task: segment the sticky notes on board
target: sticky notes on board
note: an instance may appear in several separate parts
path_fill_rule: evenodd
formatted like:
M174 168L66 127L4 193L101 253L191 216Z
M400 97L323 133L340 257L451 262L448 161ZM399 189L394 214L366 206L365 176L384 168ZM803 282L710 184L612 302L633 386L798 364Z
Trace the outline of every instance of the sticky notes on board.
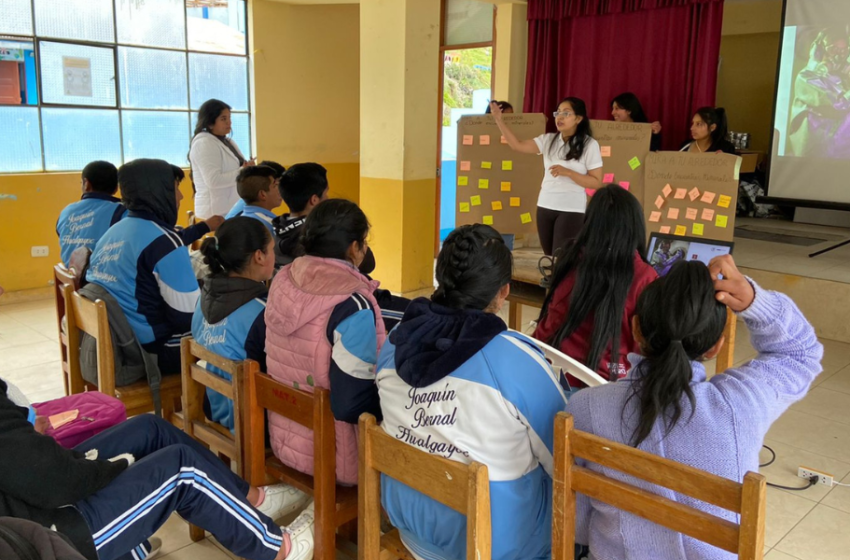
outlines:
M686 198L687 193L686 189L682 188L680 188L675 190L674 199L682 200Z
M713 221L714 216L716 212L712 209L708 208L704 209L701 216L701 220L710 222Z
M674 220L678 220L680 212L678 208L670 208L668 211L668 216L667 214L668 219Z
M686 235L687 231L687 230L686 226L682 225L677 225L673 235L682 236Z
M721 195L718 200L718 201L717 205L722 208L729 208L731 203L731 196L725 195Z
M480 145L484 146L486 145L490 145L490 136L488 135L480 135L479 140Z
M483 216L482 221L483 225L493 225L493 216Z
M607 184L609 183L613 183L615 175L612 173L607 173L609 174L604 174L603 179L603 183Z
M506 144L508 143L505 137L503 136L501 136L500 139L500 143L502 144Z
M470 200L471 206L480 206L481 204L481 197L477 195L470 197Z
M716 194L712 192L708 191L705 191L702 196L700 200L704 203L708 204L712 204L716 196Z
M631 159L628 162L631 169L634 170L641 166L641 162L637 156L636 156Z
M689 198L692 202L696 200L696 199L700 197L700 192L697 188L693 188L688 194Z
M724 215L717 215L716 218L715 223L716 227L721 228L726 228L728 224L728 216Z
M703 236L704 232L704 224L698 223L696 223L692 225L692 231L693 235L699 236Z
M661 209L665 203L665 199L663 197L659 196L658 196L655 201L655 205L657 209Z
M492 167L492 163L488 161L482 161L481 164L481 168L484 169L491 169Z
M686 211L686 219L692 220L696 220L697 218L697 209L693 208L687 208Z
M492 201L491 204L492 210L497 211L502 210L502 202L500 201Z
M465 145L473 145L474 141L473 136L471 135L463 135L462 140L462 144Z
M500 188L501 187L501 192L510 192L511 190L511 182L501 182Z
M460 170L463 171L470 171L471 169L471 162L469 161L461 161L460 164Z
M489 180L487 179L479 179L478 184L478 188L481 189L489 189Z
M530 213L522 213L520 217L521 221L523 224L527 224L532 222L532 218Z
M671 186L668 184L662 189L662 193L665 198L669 197L673 190Z
M619 181L619 186L626 190L629 190L630 188L630 182L626 181L621 181L620 183Z
M601 156L604 157L610 157L611 155L611 146L601 146L600 148Z
M458 179L458 186L467 186L468 184L468 177L466 176L459 176Z
M659 211L652 211L649 218L649 221L655 223L659 222L661 219L662 213Z
M504 160L506 161L502 161L502 170L505 171L511 171L513 168L513 162L509 160Z
M510 201L509 203L511 207L519 207L521 204L520 197L510 197Z
M464 202L460 202L462 203L459 203L459 209L460 213L469 213L470 211L470 207L469 203Z
M671 229L670 230L670 226L662 226L661 228L660 226L659 232L663 234L669 234Z

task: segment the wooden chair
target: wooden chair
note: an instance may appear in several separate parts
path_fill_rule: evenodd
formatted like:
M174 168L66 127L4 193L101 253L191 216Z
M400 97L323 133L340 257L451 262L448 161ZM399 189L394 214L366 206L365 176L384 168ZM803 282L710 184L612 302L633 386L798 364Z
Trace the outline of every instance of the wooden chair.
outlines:
M359 447L359 527L358 560L378 560L383 557L382 550L404 560L412 560L412 556L402 543L398 530L394 529L381 537L381 521L380 478L382 474L392 478L465 515L467 519L467 559L491 560L491 533L489 479L487 466L474 461L467 465L421 451L388 435L377 424L374 416L365 412L360 418Z
M63 291L66 309L71 394L82 392L86 390L97 390L105 394L113 395L124 403L128 417L153 411L154 407L149 385L144 381L121 387L115 387L114 355L105 301L100 300L93 302L83 297L69 286L64 286ZM85 381L82 377L80 366L80 331L87 333L96 340L97 350L98 385L94 385ZM164 376L160 387L163 417L170 422L176 409L178 410L181 397L181 380L179 375Z
M667 528L736 554L743 560L759 560L763 559L766 488L766 479L759 474L748 471L742 484L643 451L574 429L573 418L565 413L559 413L555 422L555 459L553 519L553 560L573 560L575 532L575 493L580 493ZM738 514L741 520L740 525L657 495L574 464L575 456Z
M341 529L340 540L341 547L350 533L350 523L357 517L357 488L336 485L335 438L334 418L331 411L329 391L315 386L313 394L284 385L262 372L246 373L245 385L247 419L245 423L246 463L251 485L259 486L270 480L281 481L313 496L315 505L314 560L336 560L337 527ZM302 473L284 465L265 445L265 426L266 410L280 415L313 431L315 472L313 476Z
M73 394L70 381L71 375L71 371L69 359L68 340L67 331L65 326L66 306L66 302L63 290L65 286L69 286L73 292L79 289L81 279L74 269L67 269L64 264L59 263L54 266L54 293L57 317L57 324L59 339L61 362L63 374L63 381L66 395Z
M187 211L187 225L190 226L195 225L198 221L193 211ZM190 244L190 251L198 251L200 248L202 240L198 240Z

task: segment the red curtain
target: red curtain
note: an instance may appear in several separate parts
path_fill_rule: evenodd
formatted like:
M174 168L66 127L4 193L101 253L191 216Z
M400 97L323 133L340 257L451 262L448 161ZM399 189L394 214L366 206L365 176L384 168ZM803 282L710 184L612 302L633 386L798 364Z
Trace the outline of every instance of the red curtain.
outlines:
M650 121L662 122L663 149L678 149L689 136L690 119L697 107L714 106L722 22L723 0L529 0L529 42L524 111L551 114L563 97L576 96L586 101L591 119L610 119L611 101L618 94L630 91L638 96Z

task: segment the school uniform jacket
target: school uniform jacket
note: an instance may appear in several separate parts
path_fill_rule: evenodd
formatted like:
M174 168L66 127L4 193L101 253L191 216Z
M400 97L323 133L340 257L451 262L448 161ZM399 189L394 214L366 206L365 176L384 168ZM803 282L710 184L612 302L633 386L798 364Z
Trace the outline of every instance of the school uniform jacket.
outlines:
M551 519L554 417L568 402L557 378L532 339L509 330L498 316L477 311L449 309L422 298L412 301L399 326L392 331L378 359L377 382L383 416L382 428L391 436L425 452L466 464L474 460L485 464L489 470L492 532L492 558L496 560L542 559L551 557ZM382 504L409 550L424 560L460 560L465 558L466 517L392 479L382 477Z
M272 223L276 216L272 211L253 205L245 205L240 212L235 215L238 216L249 217L259 221L266 227L271 234L273 239L275 239L275 230Z
M83 193L81 200L68 206L61 212L57 221L56 228L60 246L60 256L63 263L68 266L72 252L81 247L93 250L97 242L109 228L124 217L127 211L119 199L108 194L96 192Z

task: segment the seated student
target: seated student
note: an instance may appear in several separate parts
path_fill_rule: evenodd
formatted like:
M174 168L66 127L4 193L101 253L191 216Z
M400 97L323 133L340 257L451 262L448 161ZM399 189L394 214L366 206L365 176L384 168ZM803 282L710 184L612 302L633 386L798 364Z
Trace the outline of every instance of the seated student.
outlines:
M28 421L28 410L14 404L7 396L6 385L0 380L0 476L0 516L31 520L64 535L87 560L150 559L156 551L148 539L176 512L188 521L210 531L226 547L238 556L254 560L310 560L313 550L313 504L287 527L278 527L275 523L289 508L276 486L254 487L238 477L210 451L164 420L148 414L136 416L87 440L72 450L63 448L50 437L40 435Z
M356 269L366 254L369 224L361 209L351 201L332 199L318 204L307 217L302 233L305 255L297 258L274 277L271 287L266 315L266 342L268 375L286 384L307 391L319 386L330 390L331 408L335 419L337 480L344 484L356 484L358 467L356 424L361 413L368 412L380 415L374 368L379 350L385 339L385 330L380 308L372 294L378 285ZM271 446L276 456L286 465L306 474L314 474L313 432L276 414L268 414Z
M199 286L194 274L187 249L174 229L182 193L176 187L172 167L163 160L140 159L124 164L118 172L124 204L130 214L107 231L95 247L86 278L88 282L101 286L118 301L139 342L146 351L157 355L159 367L163 375L180 373L180 339L191 330L191 320L199 295Z
M626 356L638 349L631 332L631 322L638 298L644 289L659 276L645 260L645 244L646 234L643 210L634 195L617 185L609 185L598 190L589 203L583 228L576 240L565 247L565 255L556 262L551 288L545 299L534 337L578 360L612 381L624 377L629 368ZM582 383L570 376L568 380L573 387L584 387Z
M574 416L575 428L740 482L747 471L759 471L759 451L770 426L791 404L803 398L820 371L823 351L814 330L789 297L763 289L739 273L731 256L716 257L708 267L696 261L678 263L667 275L647 287L639 299L633 328L641 353L630 357L634 367L624 381L579 391L571 399L566 410ZM576 542L589 545L592 558L730 559L736 556L579 495L577 499ZM727 305L744 319L758 356L707 381L703 362L716 356L722 348ZM736 514L663 488L660 495L737 523ZM656 494L660 488L621 474L623 480ZM578 465L601 473L600 466L579 459Z
M272 168L258 165L244 168L240 171L237 177L237 191L241 199L245 202L245 207L235 216L244 216L259 220L274 237L275 232L272 223L276 216L272 210L279 207L282 201L280 193L276 183L275 172Z
M115 197L118 187L118 171L114 165L105 161L93 161L84 167L81 177L82 195L81 200L66 207L60 214L55 227L59 238L61 261L69 267L71 253L78 248L83 247L93 250L97 242L109 228L124 217L126 210L119 199Z
M650 123L638 98L634 93L626 92L615 97L612 101L612 117L614 121L621 122ZM650 151L660 151L662 147L662 138L661 133L662 127L660 121L655 121L651 123L652 132L650 146Z
M692 139L685 142L680 150L699 153L722 153L735 154L736 150L733 144L726 139L728 129L726 111L722 108L703 107L697 110L692 119L691 132Z
M462 463L479 460L489 468L492 534L492 556L493 560L549 559L551 552L552 489L554 418L567 402L558 380L533 340L508 328L497 314L508 297L513 258L498 231L480 224L459 227L447 237L437 260L436 276L439 286L431 299L415 299L382 349L377 366L377 382L385 432L417 448ZM466 551L466 517L385 476L382 481L382 504L408 549L419 559L463 559Z
M283 166L276 162L267 160L256 165L272 168L275 172L275 185L276 189L282 176L286 170ZM241 214L240 213L244 210L246 204L244 200L240 198L233 206L230 211L226 214L225 219L229 219Z

